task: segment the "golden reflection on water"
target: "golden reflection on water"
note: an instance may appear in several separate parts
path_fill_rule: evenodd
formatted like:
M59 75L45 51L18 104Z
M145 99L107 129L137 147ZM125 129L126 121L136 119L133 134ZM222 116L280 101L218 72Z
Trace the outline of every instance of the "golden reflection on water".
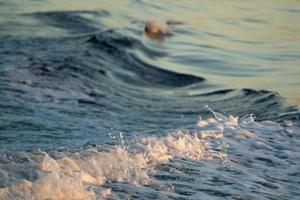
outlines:
M194 74L205 78L210 82L221 85L226 88L250 88L276 91L288 99L288 103L300 105L300 5L300 1L295 0L281 1L243 1L177 0L155 0L151 1L141 0L124 0L120 1L98 0L82 1L58 0L43 2L43 1L25 5L22 1L10 1L12 7L19 8L11 12L23 13L64 10L106 10L110 12L110 16L102 19L105 26L113 28L129 28L144 29L143 24L147 19L155 18L164 20L171 19L185 22L178 31L188 30L188 34L177 33L170 39L164 42L164 46L171 55L192 56L205 59L212 58L222 61L228 61L240 67L234 72L226 73L229 69L224 65L225 75L217 74L207 66L201 67L179 64L168 58L163 58L155 61L157 66L180 72ZM221 50L212 50L199 48L206 45ZM131 23L135 19L140 23ZM17 4L24 4L24 6L14 6Z
M192 71L200 76L207 78L208 80L222 85L226 85L230 88L246 88L265 89L275 91L286 97L289 103L300 105L300 23L300 1L253 1L249 2L231 1L194 1L189 3L190 9L185 7L180 14L180 20L186 22L185 28L193 31L197 33L208 32L221 36L211 37L185 37L184 40L189 41L191 45L208 45L228 50L241 56L233 56L234 62L240 63L242 69L244 64L248 64L255 65L258 71L264 69L252 76L222 76L211 73L206 73L193 67ZM176 1L178 8L187 1ZM232 59L228 56L228 60Z

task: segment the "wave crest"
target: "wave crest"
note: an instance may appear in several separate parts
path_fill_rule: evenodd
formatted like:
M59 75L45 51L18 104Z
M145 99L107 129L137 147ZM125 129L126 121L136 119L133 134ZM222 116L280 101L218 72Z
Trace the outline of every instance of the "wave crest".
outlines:
M44 157L40 164L39 177L35 182L23 181L18 185L1 189L0 194L0 199L101 199L113 195L111 189L105 184L112 183L129 183L135 185L147 185L160 184L159 180L155 179L155 174L157 174L160 165L168 163L171 159L176 158L192 160L220 161L226 164L231 162L227 157L227 147L236 145L231 142L232 138L248 139L260 141L261 134L268 131L277 132L288 128L289 133L293 132L292 127L293 125L291 121L288 127L282 126L272 121L255 122L253 115L240 118L232 116L227 117L220 114L209 109L213 116L212 118L204 119L200 118L196 126L191 127L186 130L179 130L164 137L149 137L141 138L135 141L125 142L120 134L121 143L117 146L108 148L101 146L99 148L93 147L73 153L64 154L58 158L52 157L45 153Z
M180 130L173 134L169 134L165 137L159 138L154 137L142 138L133 146L125 146L122 144L106 151L100 151L95 148L88 149L68 156L66 155L59 159L54 159L45 153L44 158L40 165L40 176L35 182L24 181L19 185L8 188L2 189L0 193L4 199L16 198L27 199L91 199L100 198L110 193L104 189L99 194L92 189L93 184L100 186L108 182L126 182L138 185L148 185L155 182L151 175L155 173L156 166L167 162L174 157L181 157L186 159L199 160L203 159L210 160L215 158L222 159L226 158L226 154L222 152L214 150L210 140L215 137L206 138L201 136L201 132L194 132L186 130Z

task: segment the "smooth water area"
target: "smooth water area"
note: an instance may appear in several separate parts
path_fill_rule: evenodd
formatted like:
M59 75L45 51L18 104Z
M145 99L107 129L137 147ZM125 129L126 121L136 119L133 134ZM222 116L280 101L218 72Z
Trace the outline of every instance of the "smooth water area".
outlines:
M253 1L249 2L231 1L167 1L123 0L118 2L105 0L73 1L61 1L13 0L0 2L0 199L212 199L297 199L300 195L300 132L299 128L300 82L300 1ZM145 22L150 19L178 22L168 27L173 36L156 39L147 37L144 33Z

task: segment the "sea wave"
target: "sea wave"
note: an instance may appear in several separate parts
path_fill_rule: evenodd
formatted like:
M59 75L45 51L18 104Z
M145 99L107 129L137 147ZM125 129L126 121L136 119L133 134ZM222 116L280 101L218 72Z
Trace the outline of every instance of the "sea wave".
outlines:
M34 181L24 181L11 187L2 188L0 194L0 199L95 199L111 197L114 194L110 188L106 186L107 183L122 182L138 185L162 185L164 183L154 179L160 165L168 163L175 158L179 158L187 160L207 160L208 163L214 160L224 163L224 166L234 161L227 158L227 153L228 149L244 144L244 140L251 140L262 147L267 148L268 144L261 140L262 134L269 132L278 132L282 134L288 133L294 137L299 137L291 121L283 126L275 122L270 121L256 122L252 116L240 118L231 116L227 117L211 110L213 117L206 119L199 119L196 126L176 131L164 137L150 137L142 138L125 142L125 139L122 134L119 137L121 141L119 145L112 147L105 146L91 147L71 153L62 153L56 158L52 157L45 153L39 165L39 177ZM238 144L232 144L232 138L239 139ZM267 156L266 153L260 156Z

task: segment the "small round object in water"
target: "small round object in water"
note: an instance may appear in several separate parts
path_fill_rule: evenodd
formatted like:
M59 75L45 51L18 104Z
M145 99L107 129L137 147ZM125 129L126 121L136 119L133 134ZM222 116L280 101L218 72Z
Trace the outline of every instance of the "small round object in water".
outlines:
M170 34L168 26L166 23L158 20L148 20L145 27L145 33L150 37L162 37Z

